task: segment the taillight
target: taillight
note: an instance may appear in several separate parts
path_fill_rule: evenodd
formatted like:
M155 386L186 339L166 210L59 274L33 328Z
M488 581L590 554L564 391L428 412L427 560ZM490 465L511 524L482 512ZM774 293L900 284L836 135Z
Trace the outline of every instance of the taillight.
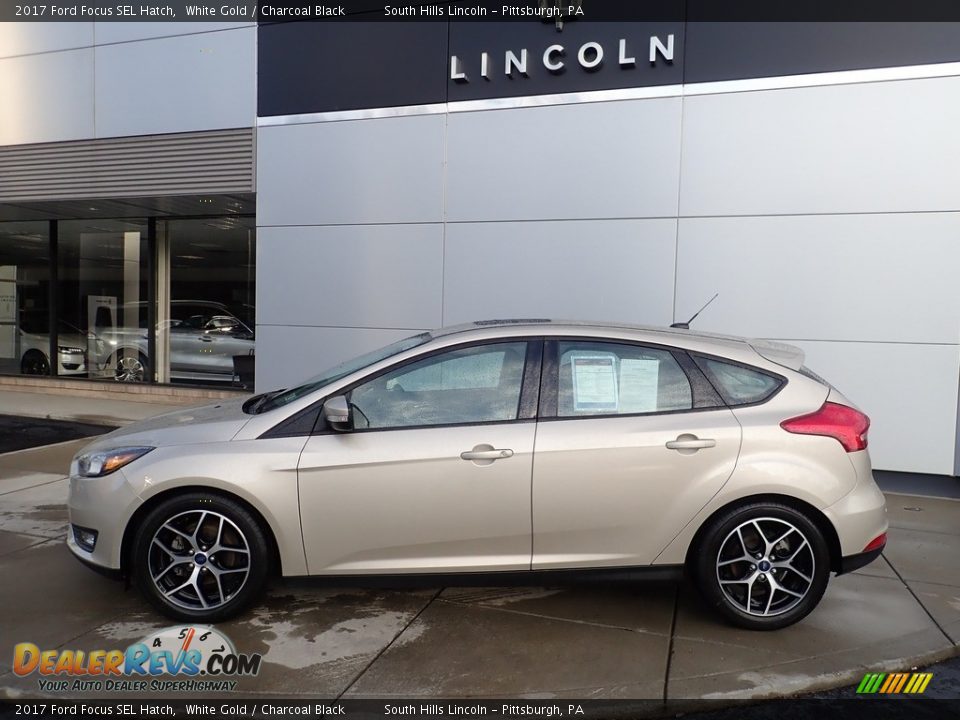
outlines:
M826 436L838 440L847 452L859 451L867 448L867 434L870 424L869 418L857 410L841 404L826 402L820 409L813 413L786 420L780 424L783 429L792 433Z
M882 533L865 546L863 552L868 552L884 548L886 544L887 537L887 533Z

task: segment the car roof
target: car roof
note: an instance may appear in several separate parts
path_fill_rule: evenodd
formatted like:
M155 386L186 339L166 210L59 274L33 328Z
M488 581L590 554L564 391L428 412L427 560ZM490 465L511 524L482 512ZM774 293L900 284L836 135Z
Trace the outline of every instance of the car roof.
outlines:
M647 333L661 333L685 337L741 343L749 342L746 338L741 337L686 329L617 322L532 318L519 318L515 319L497 319L483 320L449 326L430 331L431 336L436 338L454 334L486 329L509 328L522 328L531 334L540 335L555 334L559 331L572 329L581 331L600 330L618 330L637 331Z
M705 350L713 348L740 353L757 354L778 365L798 370L804 361L804 353L802 349L784 343L680 328L674 328L606 321L567 320L540 318L518 318L483 320L445 327L429 332L432 338L442 338L460 334L491 331L510 329L510 334L548 335L567 334L589 336L602 336L608 333L633 333L645 335L652 340Z

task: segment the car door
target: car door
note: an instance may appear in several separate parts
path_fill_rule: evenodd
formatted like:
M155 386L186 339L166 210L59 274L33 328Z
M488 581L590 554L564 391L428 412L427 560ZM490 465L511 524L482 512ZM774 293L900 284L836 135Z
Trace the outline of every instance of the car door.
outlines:
M663 348L630 343L571 338L546 343L540 420L536 440L533 479L533 569L648 565L724 484L735 468L742 432L732 412L725 407L688 356Z
M203 332L204 316L197 314L173 321L169 327L170 357L171 373L175 374L203 372L211 347L209 339L205 340Z
M298 471L301 517L307 562L310 574L419 573L454 571L529 570L531 555L530 491L541 342L520 340L465 345L443 350L387 370L354 385L345 394L351 410L353 429L344 433L328 427L313 435L303 448Z

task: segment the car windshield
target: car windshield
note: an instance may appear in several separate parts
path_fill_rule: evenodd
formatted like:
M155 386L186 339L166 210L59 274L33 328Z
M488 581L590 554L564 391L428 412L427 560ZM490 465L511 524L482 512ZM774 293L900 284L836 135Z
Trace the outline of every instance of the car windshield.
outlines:
M341 363L314 377L304 383L293 388L281 391L273 395L266 395L263 401L252 406L253 412L262 413L283 406L357 371L393 356L423 344L432 339L430 333L421 333Z

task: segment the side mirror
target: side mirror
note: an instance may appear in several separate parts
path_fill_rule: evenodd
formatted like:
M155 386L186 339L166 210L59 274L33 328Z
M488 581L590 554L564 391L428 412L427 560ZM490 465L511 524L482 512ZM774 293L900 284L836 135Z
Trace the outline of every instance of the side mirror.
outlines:
M322 409L322 414L326 422L332 427L337 430L343 431L351 429L352 425L352 416L346 397L341 395L328 398L323 404Z

